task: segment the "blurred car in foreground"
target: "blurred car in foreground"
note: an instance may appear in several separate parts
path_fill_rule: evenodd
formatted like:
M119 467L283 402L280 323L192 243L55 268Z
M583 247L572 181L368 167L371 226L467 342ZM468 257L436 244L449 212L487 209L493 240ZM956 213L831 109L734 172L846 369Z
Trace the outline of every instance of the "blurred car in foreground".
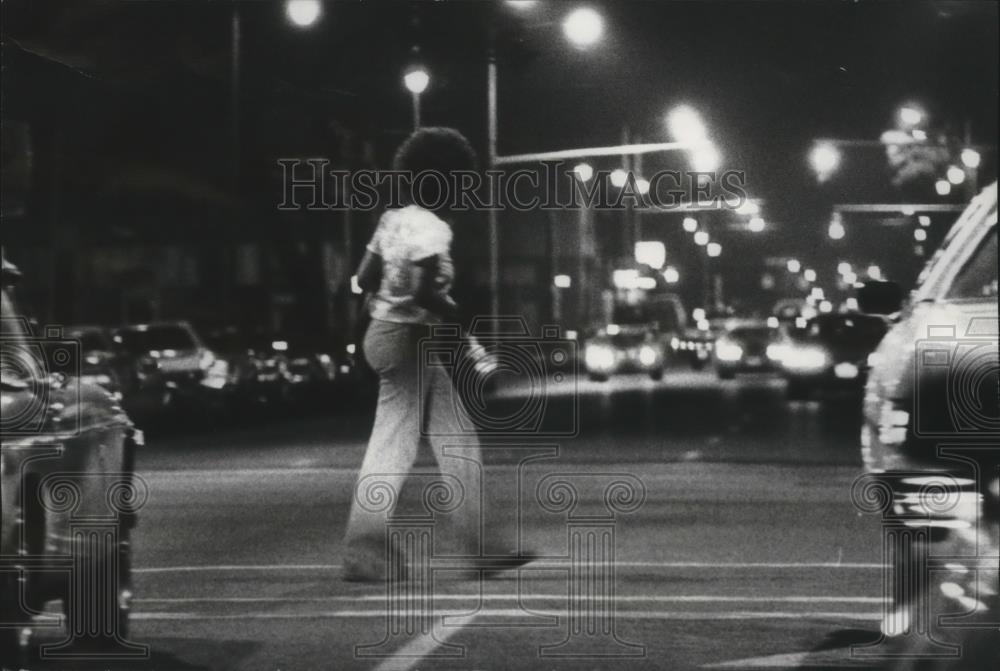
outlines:
M788 330L785 337L768 348L768 356L777 363L788 382L787 397L793 400L806 400L816 391L840 390L860 392L864 384L868 356L878 345L887 331L887 322L882 316L851 313L819 315L807 321L805 328Z
M737 373L766 372L774 370L774 364L767 351L777 338L777 330L765 324L745 324L735 326L727 330L716 340L714 349L716 369L719 379L733 379Z
M865 389L860 443L865 469L885 482L902 511L889 507L887 514L907 513L906 507L914 503L937 509L934 515L924 513L897 519L911 529L913 547L890 553L894 575L917 575L913 590L893 589L891 613L920 614L929 602L935 617L943 612L936 605L944 602L958 622L933 632L954 639L962 648L949 660L923 659L919 669L1000 669L997 557L1000 553L1000 449L1000 362L998 310L997 184L993 184L976 197L954 225L918 280L918 285L907 301L900 286L887 282L868 283L857 292L860 309L888 316L895 323L869 359L871 366ZM891 668L916 668L913 659L941 652L924 637L903 636L891 621L883 624L897 655L908 659ZM948 563L925 580L914 570L929 556L945 556ZM958 488L963 505L947 506L953 488ZM929 489L929 483L951 478L952 488Z
M141 359L148 358L155 362L166 391L168 405L194 407L201 409L216 408L225 403L226 396L233 388L228 362L209 349L190 325L183 321L128 325L118 329L113 333L113 341L131 356Z
M60 601L68 633L98 633L86 642L101 645L126 636L131 598L130 533L135 521L133 504L143 499L134 478L135 449L142 443L142 433L136 429L115 398L105 388L64 370L64 364L79 365L77 341L57 330L46 329L44 334L34 334L17 310L8 287L16 270L4 261L2 297L2 361L0 379L3 413L0 434L0 659L4 668L20 668L32 631L42 624L31 615L43 611L47 602ZM94 618L96 602L109 605L99 624ZM102 593L72 588L77 584Z
M587 339L584 345L584 367L590 380L605 381L614 374L629 372L638 372L648 374L652 380L660 380L664 375L666 349L663 336L654 324L611 324L599 329Z
M671 337L670 346L675 360L683 362L695 370L700 370L712 361L715 344L722 330L705 322L704 328L686 328L680 335Z

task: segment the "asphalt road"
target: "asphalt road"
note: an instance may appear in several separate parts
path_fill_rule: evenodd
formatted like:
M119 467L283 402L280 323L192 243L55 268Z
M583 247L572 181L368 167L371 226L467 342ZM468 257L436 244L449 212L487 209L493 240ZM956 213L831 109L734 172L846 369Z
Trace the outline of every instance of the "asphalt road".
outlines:
M719 382L708 372L671 371L661 383L635 376L599 383L569 380L549 383L544 396L556 431L572 416L574 436L506 435L504 448L487 448L492 496L523 544L543 557L529 568L480 583L469 575L441 569L430 584L415 581L399 592L378 584L343 583L339 578L343 533L352 489L372 419L366 400L342 400L321 415L283 419L246 416L228 428L152 435L137 465L151 492L135 538L136 583L132 639L150 646L151 658L130 669L628 669L862 667L874 665L851 655L850 644L874 640L882 613L879 520L858 514L851 502L851 483L860 473L857 404L850 398L788 403L782 382L764 377ZM483 410L502 418L518 410L532 390L507 388ZM553 478L571 483L577 505L565 510L544 497ZM611 509L606 505L608 487L617 482L633 489ZM434 532L447 541L447 516L435 523ZM434 470L425 455L417 470Z

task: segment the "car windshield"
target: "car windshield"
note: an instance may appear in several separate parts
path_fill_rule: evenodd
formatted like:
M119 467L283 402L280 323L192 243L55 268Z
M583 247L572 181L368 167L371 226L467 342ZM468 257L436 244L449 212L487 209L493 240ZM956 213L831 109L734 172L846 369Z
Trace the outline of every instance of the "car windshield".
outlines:
M887 329L885 322L881 318L859 315L814 318L809 324L805 335L810 338L837 344L875 346L885 334Z
M93 330L85 330L81 331L70 331L68 335L71 338L78 341L82 351L88 351L109 350L109 344L106 338L101 332Z
M981 243L974 254L960 271L949 289L946 297L950 299L996 299L998 295L998 238L996 225Z
M168 325L164 326L151 326L144 330L134 329L127 329L120 332L122 346L131 353L142 353L169 349L178 350L187 350L194 349L196 345L189 331L181 326Z

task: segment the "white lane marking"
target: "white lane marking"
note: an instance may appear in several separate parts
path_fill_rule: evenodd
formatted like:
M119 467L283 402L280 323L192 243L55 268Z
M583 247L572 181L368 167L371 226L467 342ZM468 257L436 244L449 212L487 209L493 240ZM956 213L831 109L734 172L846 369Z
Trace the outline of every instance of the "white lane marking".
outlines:
M703 665L699 668L712 669L734 669L787 668L791 669L814 668L830 668L839 661L844 668L856 668L856 662L851 656L851 648L839 648L818 652L800 652L786 653L767 656L734 660ZM810 662L808 667L803 665Z
M616 611L615 616L620 619L647 620L758 620L781 619L823 619L873 621L882 621L882 612L809 611L802 612L790 611L730 611L717 613L692 611L654 611ZM426 610L420 609L415 611L378 609L365 610L347 610L294 613L249 612L234 614L213 614L136 611L129 616L136 621L174 621L276 620L359 618L377 618L414 616L421 617L426 615ZM509 617L519 619L525 617L522 609L483 609L475 612L476 617ZM467 609L443 609L434 611L434 617L466 617L470 615ZM549 609L532 609L531 614L556 617L565 616L564 611Z
M375 671L409 671L414 668L428 655L435 649L448 640L451 636L474 620L474 615L452 619L448 626L440 628L435 636L431 635L424 635L409 642L376 667Z
M615 602L687 603L838 603L880 604L884 601L881 597L846 596L741 596L689 595L658 596L654 595L625 595L617 594L611 599ZM234 603L310 603L337 602L385 602L386 595L339 595L324 597L146 597L133 599L133 603L163 604ZM527 593L521 595L498 593L481 594L470 593L466 594L435 594L430 597L424 595L400 596L393 597L393 601L415 601L423 603L429 599L435 602L448 601L468 601L480 598L484 601L500 601L565 600L569 598L566 594L550 593L539 594ZM574 601L591 601L590 597L580 595L575 597Z
M642 561L614 561L615 567L681 569L685 568L702 569L846 569L881 570L884 566L878 563L794 562L668 562ZM341 568L341 564L307 564L303 565L280 564L276 565L204 565L161 567L141 567L133 568L133 573L143 574L201 572L248 571L335 571ZM523 572L540 569L568 567L571 561L558 559L548 560L543 559L531 563L518 570Z

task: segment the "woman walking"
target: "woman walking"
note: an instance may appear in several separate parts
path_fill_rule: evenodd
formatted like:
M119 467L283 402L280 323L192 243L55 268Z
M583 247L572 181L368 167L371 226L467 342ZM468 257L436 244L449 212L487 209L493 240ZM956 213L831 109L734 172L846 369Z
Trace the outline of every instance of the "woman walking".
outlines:
M343 578L352 581L375 581L387 579L387 552L398 553L399 549L386 546L385 518L392 510L373 511L363 504L366 483L390 487L395 502L416 458L421 434L427 435L442 474L462 485L463 502L454 513L463 555L477 558L488 552L481 542L481 464L478 439L463 429L460 421L461 403L454 403L451 377L441 366L420 366L419 343L436 323L457 323L458 310L450 295L454 274L451 256L452 229L443 210L432 211L412 202L383 214L356 275L363 290L372 294L369 306L371 321L364 338L364 354L380 381L374 426L363 461L348 523ZM413 175L432 170L444 175L475 168L475 154L465 136L450 128L424 128L411 135L398 150L393 168ZM444 455L444 442L461 434L461 457ZM528 558L507 556L492 568L512 568L527 562ZM450 198L433 199L449 203Z

